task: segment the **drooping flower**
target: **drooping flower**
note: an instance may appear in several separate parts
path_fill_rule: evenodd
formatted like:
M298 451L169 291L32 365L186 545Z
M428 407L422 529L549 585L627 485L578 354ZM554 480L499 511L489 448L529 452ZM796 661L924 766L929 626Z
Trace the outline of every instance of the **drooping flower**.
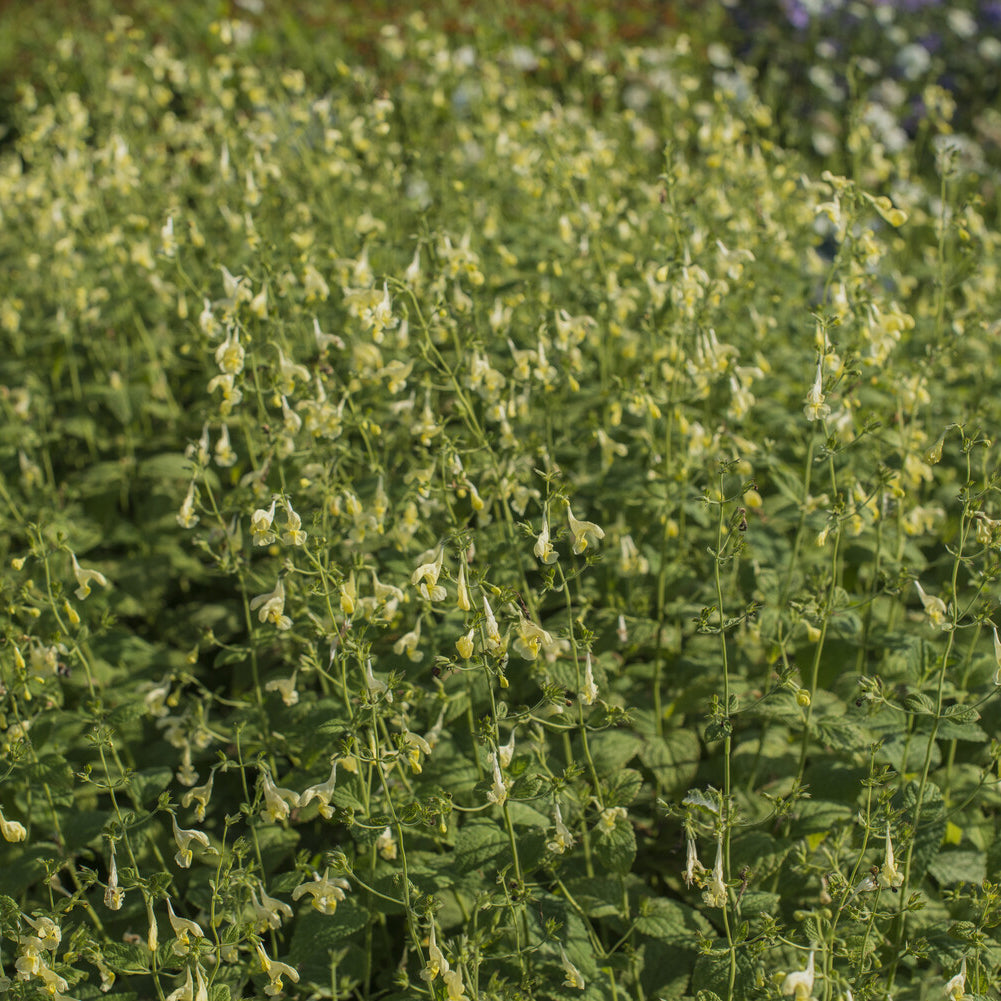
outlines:
M707 871L698 858L696 844L693 836L690 832L686 834L687 850L686 866L682 875L687 887L691 887L694 884L701 886L703 876Z
M374 700L381 696L385 697L387 702L393 702L393 696L386 683L376 678L373 672L371 658L367 658L364 669L367 690L370 698Z
M815 976L815 961L814 952L811 950L806 968L801 971L792 972L785 977L782 986L782 994L794 995L794 1001L808 1001L812 994Z
M584 990L586 986L586 982L579 971L570 960L562 946L560 947L561 961L565 974L564 986Z
M256 950L262 971L269 977L269 985L263 989L268 996L276 996L284 990L283 978L287 977L294 983L299 983L299 974L294 968L287 964L268 957L261 942L256 942Z
M885 854L883 866L879 869L878 882L881 889L895 889L902 885L904 877L896 865L893 846L891 838L889 825L887 823L885 843Z
M586 659L585 680L583 690L580 695L581 700L585 705L590 706L594 704L599 697L599 691L594 679L592 661L590 651L587 652Z
M305 807L314 799L319 800L319 813L327 820L334 814L330 804L335 789L337 772L337 761L332 759L330 775L325 782L309 787L300 795L299 807Z
M933 626L943 630L948 630L951 626L948 616L948 609L944 602L936 596L928 596L919 582L914 582L926 615Z
M208 802L211 796L214 780L214 772L210 772L209 780L203 785L191 789L182 797L181 804L188 809L194 801L195 805L195 819L199 822L204 821Z
M375 848L383 859L390 861L397 859L398 850L396 840L392 832L391 828L387 826L380 834L375 843Z
M75 554L71 554L73 572L79 586L74 592L79 600L84 600L91 592L91 583L96 583L103 587L107 587L107 580L104 575L94 569L84 569L79 566Z
M463 659L469 659L472 655L474 647L474 629L470 629L467 633L462 635L456 642L456 650Z
M251 889L251 903L254 911L258 929L263 931L269 928L277 929L281 927L283 919L291 919L293 915L293 910L287 903L267 895L262 883L260 887L260 899L255 891Z
M572 550L575 555L579 555L604 538L604 531L595 523L579 520L575 518L569 505L567 511L569 525L573 540Z
M239 374L243 369L245 354L244 350L239 341L239 331L232 327L228 333L226 340L220 344L215 354L215 360L224 374L233 375Z
M7 820L0 811L0 831L5 841L12 843L23 841L26 837L26 828L20 822Z
M200 926L194 921L178 917L174 911L169 896L166 901L168 912L168 917L176 939L173 948L175 953L183 955L190 951L192 938L204 938L204 933Z
M485 628L487 640L487 648L490 653L497 655L503 654L506 645L503 640L500 633L497 621L486 596L484 595L483 601L485 616Z
M190 484L184 500L176 517L178 524L183 528L191 528L199 522L199 515L195 512L196 492L195 482L193 480Z
M271 622L280 630L289 630L292 625L292 620L284 612L285 594L283 580L279 577L272 592L257 596L249 603L252 611L260 608L259 619L262 623Z
M514 652L526 660L533 661L537 659L540 650L552 646L553 638L547 631L522 615L519 621L517 637L513 646Z
M112 842L111 846L107 888L104 895L104 904L109 910L118 911L123 906L125 893L119 886L114 843Z
M487 794L487 800L498 805L503 805L506 801L508 793L508 785L503 777L497 755L494 751L487 756L491 766L493 777L493 781L490 789Z
M420 565L412 575L411 581L417 588L422 597L429 601L442 601L446 596L446 589L437 583L443 565L444 547L440 546L434 560Z
M574 845L574 838L572 833L565 825L562 817L559 804L556 803L554 809L554 816L555 834L552 840L547 843L547 848L556 854L563 854Z
M190 846L193 841L199 844L210 854L218 854L216 850L210 845L208 837L204 832L193 829L182 829L178 826L176 817L172 816L173 833L175 841L178 847L178 851L175 856L175 863L182 868L189 868L193 857L193 852Z
M709 883L704 890L703 899L706 905L710 907L725 908L727 901L727 887L724 880L723 867L723 848L722 835L718 839L716 859Z
M294 791L277 786L273 781L268 770L263 766L259 766L261 783L265 802L261 814L261 818L266 821L274 822L287 819L291 813L291 809L300 805L300 796Z
M994 651L996 663L996 670L994 674L994 684L997 686L1001 685L1001 639L999 636L997 628L993 626L993 637Z
M513 760L515 748L516 728L512 728L507 744L503 745L498 748L498 756L500 764L504 768L508 768Z
M945 987L946 998L950 1001L962 1001L965 995L966 975L966 957L964 956L961 962L961 966L959 972L948 981Z
M346 898L346 891L350 890L350 884L346 879L338 877L328 878L326 872L322 878L318 873L314 873L315 879L301 884L293 891L292 896L293 900L298 901L304 894L308 894L312 897L311 904L314 909L326 915L334 914L338 903Z
M830 406L825 403L825 396L823 392L823 356L819 356L815 380L807 395L803 413L810 422L822 420L830 415Z
M550 539L550 531L547 517L544 513L542 529L533 548L533 553L543 564L548 565L555 563L558 559L558 555L555 551Z

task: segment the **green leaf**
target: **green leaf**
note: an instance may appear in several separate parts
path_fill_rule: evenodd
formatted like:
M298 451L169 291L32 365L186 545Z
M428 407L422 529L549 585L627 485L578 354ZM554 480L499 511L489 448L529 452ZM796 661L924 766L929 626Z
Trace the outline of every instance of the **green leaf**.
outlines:
M484 818L476 818L461 827L456 837L454 863L457 870L463 873L476 869L484 868L506 853L510 853L510 845L506 832L494 821Z
M149 972L149 954L147 950L137 945L113 941L103 943L101 950L105 962L117 973L124 974L141 974Z
M618 816L614 828L609 831L600 822L596 830L597 835L594 842L594 854L599 865L612 872L627 873L631 868L636 856L636 843L634 830L628 820Z
M689 786L695 779L700 753L700 746L698 738L691 730L672 730L664 739L651 738L645 742L640 752L640 757L644 765L652 771L658 784L667 791Z
M641 903L641 915L636 922L636 927L639 932L664 943L693 950L697 950L699 932L705 933L711 931L711 926L708 920L696 910L679 902L665 898L659 898Z
M231 997L231 989L229 984L225 983L215 983L209 990L209 1001L230 1001Z
M130 777L130 789L143 806L150 806L157 798L170 784L173 778L173 773L170 768L160 767L154 767L133 773Z
M953 886L961 882L980 884L988 877L985 853L969 850L941 851L928 866L928 872L941 886Z
M368 911L350 896L338 904L333 915L325 915L311 908L300 911L289 948L290 963L300 968L303 979L312 979L322 983L329 982L330 954L344 938L365 927L369 919Z
M919 880L925 875L932 860L938 852L945 834L947 823L944 800L940 791L935 784L928 782L924 788L918 829L916 829L911 857L911 884L916 886ZM917 795L920 787L916 780L905 786L902 797L903 804L908 813L908 818L912 825L916 815Z

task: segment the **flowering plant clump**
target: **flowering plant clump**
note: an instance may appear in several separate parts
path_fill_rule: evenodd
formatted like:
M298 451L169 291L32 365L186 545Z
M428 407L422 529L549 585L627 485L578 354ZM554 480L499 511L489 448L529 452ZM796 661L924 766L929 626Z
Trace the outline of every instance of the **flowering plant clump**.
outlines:
M0 543L0 982L13 999L135 997L190 1001L259 997L508 1001L567 997L798 1001L983 994L1001 970L998 814L1001 532L998 337L997 121L975 91L962 115L930 77L921 104L855 89L839 103L846 132L800 134L720 21L678 10L654 31L565 13L562 34L522 11L511 25L477 2L450 13L303 26L247 0L218 20L191 2L62 29L3 12L27 60L0 123L1 332ZM795 41L838 5L786 4ZM982 10L921 4L961 38ZM945 35L932 61L956 65Z

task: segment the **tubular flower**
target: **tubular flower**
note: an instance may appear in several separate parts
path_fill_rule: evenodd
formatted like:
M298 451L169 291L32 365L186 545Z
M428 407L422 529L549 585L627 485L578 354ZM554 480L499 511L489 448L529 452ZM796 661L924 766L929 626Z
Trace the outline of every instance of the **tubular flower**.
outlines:
M939 597L927 595L919 582L914 581L926 615L933 626L943 630L951 629L951 624L948 618L948 608Z
M598 525L585 521L580 521L575 518L569 505L567 511L569 525L573 539L573 545L572 550L575 555L579 555L602 539L605 533Z
M254 546L260 546L269 545L276 541L276 534L271 530L276 506L276 499L273 499L269 509L258 509L251 515L251 533Z
M537 659L540 649L550 647L553 642L553 636L539 626L522 616L521 616L518 627L518 635L513 647L514 652L526 660L533 661Z
M474 647L474 629L470 629L467 633L462 636L457 640L455 645L458 653L464 659L469 659L472 655Z
M275 588L272 592L255 597L250 604L250 609L255 610L259 608L259 619L262 623L270 622L280 630L289 630L292 625L292 620L284 613L285 593L282 579L278 578Z
M283 919L291 919L293 915L292 908L284 902L269 896L261 884L259 900L255 891L251 889L251 901L255 914L258 929L263 931L269 928L276 929L281 927Z
M286 528L281 539L286 545L303 546L307 538L307 533L301 529L301 518L299 514L295 512L290 502L286 502Z
M204 933L200 926L194 921L177 917L173 909L170 898L167 898L168 917L176 939L173 948L175 953L179 955L185 954L190 950L192 937L197 938L204 938Z
M196 494L196 487L193 480L190 484L184 500L178 513L176 519L179 525L184 528L191 528L199 522L199 515L195 512Z
M485 616L485 625L487 640L487 649L491 654L499 655L503 653L506 645L501 636L497 621L485 595L483 601Z
M210 845L208 837L204 832L192 829L185 830L180 828L177 823L176 818L172 816L173 831L175 842L179 848L174 860L180 868L189 868L193 857L193 853L190 847L192 841L197 842L211 854L218 854L216 850Z
M417 568L412 576L411 581L417 588L422 597L429 601L442 601L446 596L446 589L437 583L443 565L444 547L440 546L437 555L432 562L424 563Z
M545 565L550 565L554 563L558 560L558 555L555 551L550 540L550 532L547 518L544 514L542 529L536 541L533 551L534 555Z
M333 915L339 902L346 898L346 891L350 890L350 883L345 879L337 877L331 879L325 874L322 878L314 872L315 879L301 884L292 892L292 899L298 901L303 895L308 894L312 897L311 904L314 909L326 915Z
M419 649L419 645L421 633L421 619L418 618L413 630L405 634L397 640L393 647L394 651L397 655L405 653L409 660L414 662L418 662L423 659L424 654Z
M555 835L553 839L547 843L548 850L561 855L573 846L574 842L574 838L572 833L564 824L560 809L559 804L555 804L554 813Z
M332 760L329 778L323 783L309 787L301 794L299 802L300 807L305 807L314 799L319 800L319 813L327 820L334 814L330 804L335 789L337 769L337 760Z
M687 855L686 866L682 876L688 888L694 884L701 887L703 880L703 876L707 871L698 858L695 840L691 833L687 833L686 837L687 845Z
M807 1001L812 996L815 974L815 965L814 952L811 951L806 968L804 970L791 973L786 976L782 985L782 994L794 995L794 1001Z
M202 785L191 789L182 796L181 804L188 809L194 801L195 805L195 819L201 823L205 818L207 805L211 796L214 780L214 772L211 772L208 781Z
M392 692L390 692L386 683L376 678L373 672L371 658L366 660L364 671L365 673L366 686L370 699L375 700L381 696L385 697L387 702L393 702L393 697Z
M262 971L269 977L269 985L264 988L264 993L270 996L276 996L284 990L283 978L287 977L294 983L299 983L299 974L293 967L279 961L270 959L267 955L262 944L258 941L256 948Z
M887 824L885 844L885 854L884 863L880 870L877 878L880 888L896 890L903 882L903 875L896 866L893 847L890 833L889 824Z
M104 896L105 906L114 911L120 910L123 905L125 896L124 891L119 887L114 844L112 842L110 857L107 887Z
M710 907L722 908L726 906L727 898L727 888L723 875L723 853L722 835L718 840L716 859L709 883L703 893L703 898L706 905Z
M468 612L472 608L467 580L465 561L460 562L457 584L457 603L460 610Z
M107 581L104 575L95 570L89 569L84 569L79 566L76 556L72 555L72 564L74 575L79 586L75 591L77 598L81 600L85 599L91 592L90 583L96 583L103 587L107 587Z
M869 875L857 886L855 893L873 891L879 889L891 889L895 891L903 882L903 875L898 868L895 861L894 852L888 824L887 825L884 864L873 875Z
M599 691L594 679L591 655L589 651L586 656L586 664L584 688L580 696L583 704L590 706L594 704L599 697Z
M290 815L291 809L300 805L300 796L294 791L276 786L266 768L260 766L260 773L262 788L265 800L265 805L261 812L262 820L273 822L287 819Z
M804 413L809 421L815 421L822 420L830 415L830 406L825 403L825 396L823 392L823 357L821 356L818 360L815 380L806 398L806 403L804 407Z
M498 748L498 756L501 766L505 768L509 767L513 759L515 748L516 729L512 728L507 744Z
M433 750L425 739L419 735L413 733L403 725L402 742L407 760L414 775L422 773L421 753L429 756Z
M397 844L390 828L387 826L381 833L376 840L375 845L376 849L382 858L388 861L396 860L398 852Z
M12 843L23 841L26 837L26 828L20 822L7 820L0 811L0 830L5 841Z
M503 805L507 799L508 791L508 786L503 777L496 752L490 752L488 759L491 765L493 776L493 781L490 789L487 794L487 800L498 805Z
M585 980L579 971L570 960L562 946L560 947L561 961L565 974L564 986L584 990L586 986Z
M997 686L1001 685L1001 639L998 634L997 628L993 626L993 638L995 659L997 667L994 676L994 684Z
M466 996L460 972L452 969L437 944L435 935L433 924L429 936L428 961L420 977L430 984L436 977L441 976L446 988L448 1001L466 1001Z
M959 972L948 981L945 987L946 998L950 1001L962 1001L965 995L966 973L966 957L964 956L961 962L961 966Z
M224 374L235 375L241 372L244 364L245 352L239 341L239 332L234 328L229 331L226 340L221 343L215 354L215 360Z

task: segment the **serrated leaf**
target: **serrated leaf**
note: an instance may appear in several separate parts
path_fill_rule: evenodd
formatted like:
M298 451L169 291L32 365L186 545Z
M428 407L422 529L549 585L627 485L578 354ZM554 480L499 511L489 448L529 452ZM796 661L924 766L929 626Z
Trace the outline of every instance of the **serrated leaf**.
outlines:
M593 845L593 849L596 861L608 871L623 873L629 872L635 859L636 853L635 832L627 819L618 817L613 829L609 830L599 823Z
M120 942L110 941L102 944L101 951L103 959L116 973L125 974L141 974L149 972L149 952L140 946Z
M457 871L464 873L487 866L506 853L510 854L510 846L506 832L494 821L484 818L477 818L463 825L456 836L454 863Z
M223 983L215 983L209 990L209 1001L230 1001L231 997L231 989L229 984Z
M913 886L925 875L932 860L938 852L945 834L947 823L944 800L940 791L934 783L928 782L924 787L920 817L920 825L915 834L911 857L911 877ZM908 813L908 818L913 825L916 812L917 796L919 789L918 783L914 780L905 787L902 797L903 804Z
M959 724L974 723L980 719L980 715L974 707L968 705L956 704L946 707L943 711L943 719Z
M636 927L639 932L664 943L689 949L696 950L698 945L699 932L709 932L712 926L701 913L679 902L665 898L659 898L648 902L640 909L644 911L636 922Z
M131 775L129 781L129 788L143 806L150 806L172 781L173 773L170 768L162 767L155 767L136 772Z
M644 765L652 771L658 784L667 791L688 786L694 781L698 765L700 750L698 737L690 730L673 730L662 739L652 738L644 743L640 752L640 757Z
M368 911L350 896L338 904L333 915L322 914L311 908L301 911L297 919L289 950L290 962L299 967L302 978L324 982L324 977L329 978L330 954L339 943L348 936L365 927L369 919Z
M928 868L928 872L941 886L953 886L962 882L980 884L988 877L985 853L969 850L941 851L933 860Z

